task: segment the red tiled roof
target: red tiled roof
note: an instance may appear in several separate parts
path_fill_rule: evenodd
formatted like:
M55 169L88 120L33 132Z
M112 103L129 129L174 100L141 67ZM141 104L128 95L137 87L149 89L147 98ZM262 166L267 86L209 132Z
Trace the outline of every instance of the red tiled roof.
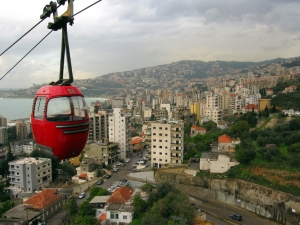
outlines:
M138 144L142 142L143 140L143 138L139 137L133 137L130 142L131 145L136 144Z
M121 188L117 188L110 197L107 201L107 202L116 203L126 203L130 198L133 192L133 190L126 187L119 187Z
M98 221L105 221L106 219L106 214L104 211L98 219Z
M79 178L86 178L87 176L87 174L85 173L80 175L79 174Z
M206 131L206 128L195 126L197 125L193 125L191 128L195 130L199 130Z
M254 110L259 108L254 104L249 104L245 106L244 109L252 109L250 110L254 109Z
M229 135L224 134L218 137L218 142L221 143L232 143L232 141L231 137L227 136Z
M57 190L50 189L46 189L29 199L22 204L27 205L31 205L33 208L38 209L42 209L44 208L58 199L61 198L61 195L57 194Z

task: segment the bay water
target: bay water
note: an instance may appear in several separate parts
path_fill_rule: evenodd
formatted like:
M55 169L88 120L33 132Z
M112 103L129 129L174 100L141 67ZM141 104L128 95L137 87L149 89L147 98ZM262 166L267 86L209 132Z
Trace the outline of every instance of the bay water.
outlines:
M33 98L0 98L0 114L4 117L6 117L8 122L11 120L22 119L26 118L28 119L30 118L33 100ZM106 100L102 98L85 98L88 107L90 107L91 103L94 102L98 101L102 102Z

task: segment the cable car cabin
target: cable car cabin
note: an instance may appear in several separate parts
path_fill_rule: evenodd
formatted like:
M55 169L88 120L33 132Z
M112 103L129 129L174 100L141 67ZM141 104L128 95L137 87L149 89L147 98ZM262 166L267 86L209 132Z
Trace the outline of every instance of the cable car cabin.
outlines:
M31 117L31 121L34 139L43 152L49 155L49 154L60 160L78 156L83 150L88 138L89 128L89 119L86 104L82 93L76 86L43 86L37 92L34 99Z

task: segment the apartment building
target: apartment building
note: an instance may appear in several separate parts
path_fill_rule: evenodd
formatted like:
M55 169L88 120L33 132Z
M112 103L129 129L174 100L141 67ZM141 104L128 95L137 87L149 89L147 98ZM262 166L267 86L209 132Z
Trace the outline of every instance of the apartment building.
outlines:
M27 139L28 137L28 126L26 122L22 121L16 123L16 128L17 138L20 139Z
M90 122L89 139L87 140L95 142L101 140L109 138L108 131L109 127L108 118L108 113L105 111L100 111L96 113L95 112L91 112L89 116L90 118Z
M131 129L130 131L131 124L130 119L130 115L123 113L121 108L113 108L113 113L109 113L109 141L112 142L117 142L119 143L120 153L120 158L125 160L128 156L130 152L129 146L131 135Z
M30 154L32 153L34 147L33 145L33 141L28 139L23 139L18 142L12 143L10 144L11 148L11 151L14 156L17 156L23 154L23 153Z
M6 145L8 142L8 135L7 128L5 127L0 127L0 144Z
M2 116L1 114L0 116L0 127L7 127L7 118Z
M151 123L151 167L155 167L162 168L165 164L174 165L180 165L183 161L183 156L184 134L184 125L183 121L174 121L166 123L164 122L158 121Z
M27 157L29 158L24 158L9 162L10 180L11 185L9 189L11 189L13 196L21 192L28 192L32 193L36 190L39 190L49 186L49 184L52 180L52 168L51 159L45 158L37 158Z
M101 141L86 144L85 149L84 147L85 157L93 158L99 160L107 165L110 164L111 164L119 160L120 152L119 144L115 142L109 142L108 139L104 139Z
M266 107L270 108L271 106L271 98L260 98L259 101L259 111L263 111Z

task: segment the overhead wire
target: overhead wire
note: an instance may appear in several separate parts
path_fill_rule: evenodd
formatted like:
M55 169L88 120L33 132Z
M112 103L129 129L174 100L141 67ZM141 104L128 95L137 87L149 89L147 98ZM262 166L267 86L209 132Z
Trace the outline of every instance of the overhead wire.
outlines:
M13 69L28 55L32 50L36 47L49 35L50 35L50 33L54 30L52 30L42 39L28 52L26 53L28 54L26 54L12 67L6 74L1 77L0 81Z
M0 78L0 81L12 70L24 59L27 55L43 41L53 30L52 30L43 38L28 52L10 69L7 73ZM20 40L32 30L44 20L43 18L41 21L40 21L33 27L21 37L9 47L2 53L1 53L0 57L3 54L15 44ZM73 17L79 14L89 8L102 1L103 0L99 0L97 1L83 9L76 13L71 17ZM59 4L58 8L60 6Z
M1 56L12 47L19 41L29 33L43 21L46 20L44 19L46 18L42 19L35 25L24 34L12 44L0 54L0 56ZM56 8L58 9L61 5L60 5Z

